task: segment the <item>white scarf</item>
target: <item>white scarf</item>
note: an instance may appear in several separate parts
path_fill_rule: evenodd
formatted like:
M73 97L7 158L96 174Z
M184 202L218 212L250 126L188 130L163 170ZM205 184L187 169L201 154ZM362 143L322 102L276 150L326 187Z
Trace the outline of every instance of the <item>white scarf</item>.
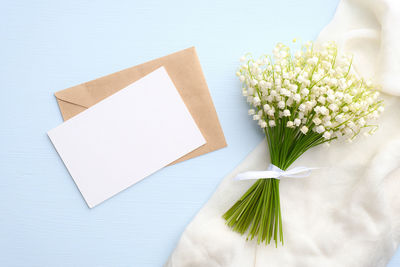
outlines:
M230 230L221 216L247 189L254 181L239 181L232 179L237 173L250 170L263 170L269 163L267 146L264 141L230 174L224 179L212 197L187 227L165 266L170 267L247 267L251 266L286 267L370 267L385 266L396 250L400 241L400 99L395 95L400 96L400 0L342 0L332 21L320 34L318 41L329 40L336 40L342 48L355 54L355 67L363 76L374 77L377 82L383 85L386 109L379 121L380 128L374 136L366 138L359 138L352 144L333 144L330 148L318 147L307 152L296 161L292 166L319 166L307 179L282 179L280 192L283 217L285 245L277 248L273 245L257 245L254 241L247 242L244 237Z

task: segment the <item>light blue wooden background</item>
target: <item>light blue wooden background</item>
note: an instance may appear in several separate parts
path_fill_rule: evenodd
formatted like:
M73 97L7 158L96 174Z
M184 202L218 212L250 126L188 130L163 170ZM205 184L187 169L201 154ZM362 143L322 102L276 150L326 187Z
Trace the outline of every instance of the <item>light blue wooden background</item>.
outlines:
M194 1L162 0L124 1L20 1L2 0L0 7L0 71L1 92L0 101L0 266L161 266L172 250L185 226L208 199L226 173L231 171L256 145L263 137L246 113L246 105L240 95L239 85L234 74L240 56L248 51L258 54L269 52L276 41L289 41L294 37L300 37L304 40L315 38L320 30L331 20L338 0L222 1L210 0ZM196 46L228 144L226 148L165 169L91 210L86 205L46 135L46 131L60 124L62 120L54 96L54 92L193 45ZM400 266L400 254L390 266Z

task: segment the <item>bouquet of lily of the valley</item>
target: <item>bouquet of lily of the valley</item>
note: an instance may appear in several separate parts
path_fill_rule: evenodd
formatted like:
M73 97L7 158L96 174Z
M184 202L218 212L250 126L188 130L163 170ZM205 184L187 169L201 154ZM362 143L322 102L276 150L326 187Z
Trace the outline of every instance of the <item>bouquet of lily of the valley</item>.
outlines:
M248 233L248 239L257 239L258 243L264 242L268 244L274 239L276 245L283 240L282 217L280 203L279 187L280 177L296 177L309 168L299 168L288 169L294 161L310 148L339 139L352 140L362 132L367 135L376 131L377 125L371 125L370 121L376 119L383 110L383 104L376 89L370 82L358 77L352 67L352 57L339 53L336 44L332 42L326 43L318 47L309 41L293 55L287 45L279 44L274 48L273 57L263 56L256 60L247 56L240 59L243 63L237 73L240 80L243 84L243 94L252 107L248 112L258 123L265 134L270 153L271 164L268 170L263 172L248 172L237 175L239 179L258 179L247 191L223 216L231 228L241 234Z

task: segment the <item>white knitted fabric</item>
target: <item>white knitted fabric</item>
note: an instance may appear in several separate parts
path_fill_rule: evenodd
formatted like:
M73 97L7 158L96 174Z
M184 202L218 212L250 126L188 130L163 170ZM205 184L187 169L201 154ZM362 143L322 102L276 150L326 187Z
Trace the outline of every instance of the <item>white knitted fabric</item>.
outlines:
M245 237L231 231L226 225L221 216L248 188L255 181L236 181L231 178L240 171L265 169L269 164L267 145L263 142L230 174L224 179L212 197L187 227L175 249L165 265L167 267L248 267L252 266L275 267L368 267L385 266L395 251L400 241L400 97L400 69L400 1L368 0L342 0L332 21L321 33L318 41L327 40L336 40L340 46L347 51L355 54L355 67L361 75L373 78L384 87L385 111L379 122L380 128L374 136L366 138L359 138L352 144L334 143L330 148L318 147L305 153L293 166L311 166L320 168L304 179L282 179L280 188L285 245L277 248L273 245L256 245L255 241L245 242Z

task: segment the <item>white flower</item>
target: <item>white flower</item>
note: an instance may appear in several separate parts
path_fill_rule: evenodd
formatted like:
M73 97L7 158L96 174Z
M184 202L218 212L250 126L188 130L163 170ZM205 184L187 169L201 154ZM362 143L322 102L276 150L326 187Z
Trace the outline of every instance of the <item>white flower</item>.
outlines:
M302 112L304 112L306 110L306 106L304 104L300 104L298 109Z
M289 87L290 91L295 92L297 91L298 87L296 84L291 84Z
M305 104L306 108L305 111L309 111L313 109L312 108L315 106L313 101L306 101Z
M307 88L303 88L301 91L301 93L303 96L307 96L309 94L309 90Z
M315 73L312 77L312 79L315 83L316 82L321 79L321 75L319 73Z
M352 102L353 96L352 96L349 94L345 94L344 97L344 102L348 104L350 104Z
M322 121L320 121L322 120L317 117L316 117L312 119L314 120L311 121L313 121L315 125L317 125L321 124Z
M279 101L278 104L278 108L280 109L284 109L285 107L285 102L283 101Z
M344 130L344 134L346 135L350 135L354 132L349 128L345 128Z
M314 57L310 58L307 62L307 63L312 65L316 65L318 61L318 58L317 57Z
M341 131L337 131L335 132L334 132L333 136L338 138L342 137L342 135Z
M294 125L297 126L299 126L301 124L301 120L298 118L297 117L294 121Z
M324 105L326 101L326 98L324 96L320 96L318 99L318 102Z
M266 87L266 81L262 80L259 82L259 86L263 89L267 88Z
M327 100L330 104L331 103L335 101L335 97L332 93L330 96L329 94L326 98L326 102Z
M324 106L321 106L319 111L321 111L319 112L323 115L328 115L329 114L329 110Z
M286 103L286 105L290 107L291 106L293 105L293 98L291 97L289 97Z
M347 124L348 127L352 129L356 129L356 125L353 121L349 121Z
M333 127L332 126L332 122L330 121L325 121L324 123L324 127L327 128Z
M340 123L344 122L344 118L343 114L340 114L336 116L335 119L336 121Z
M257 96L256 95L253 99L253 102L254 106L257 106L261 104L261 101L259 97Z
M274 116L275 112L275 111L273 108L267 111L267 115L272 116Z
M254 92L255 89L253 87L249 87L248 90L248 94L249 96L253 96Z
M331 80L330 78L329 84L332 86L337 86L338 83L336 78L332 78Z
M331 104L327 107L334 112L338 110L340 108L335 104Z
M300 94L296 94L293 96L293 100L298 103L299 101L300 103L301 98Z
M305 126L302 126L300 130L303 134L306 134L307 133L309 129Z
M272 127L276 126L276 124L274 120L270 120L269 122L269 126Z
M289 75L285 70L282 74L282 76L284 79L283 86L288 87L290 86L290 81L287 79L289 79Z
M342 100L344 96L343 92L337 91L336 93L335 91L335 95L334 93L335 97L336 97L341 100L341 98ZM330 94L333 95L333 92Z
M283 112L283 116L287 117L291 115L290 111L287 109L286 108Z
M261 128L266 128L267 127L267 123L263 120L261 120L260 123L259 122Z
M282 89L280 91L281 95L288 96L286 97L290 96L291 92L290 94L290 91L284 88L280 88Z
M294 125L293 121L288 121L286 126L290 128L292 128Z
M331 137L331 133L327 131L325 131L323 135L323 136L325 139L329 139Z
M324 126L320 125L316 127L316 132L319 133L323 133L325 130Z
M329 115L325 115L327 116L324 116L322 120L325 122L328 121L330 121L332 117Z
M257 114L253 115L253 120L259 120L261 116Z
M253 109L249 109L248 111L248 115L254 115L255 114L255 110Z
M271 109L270 105L266 104L263 106L264 111L266 111L266 112Z

